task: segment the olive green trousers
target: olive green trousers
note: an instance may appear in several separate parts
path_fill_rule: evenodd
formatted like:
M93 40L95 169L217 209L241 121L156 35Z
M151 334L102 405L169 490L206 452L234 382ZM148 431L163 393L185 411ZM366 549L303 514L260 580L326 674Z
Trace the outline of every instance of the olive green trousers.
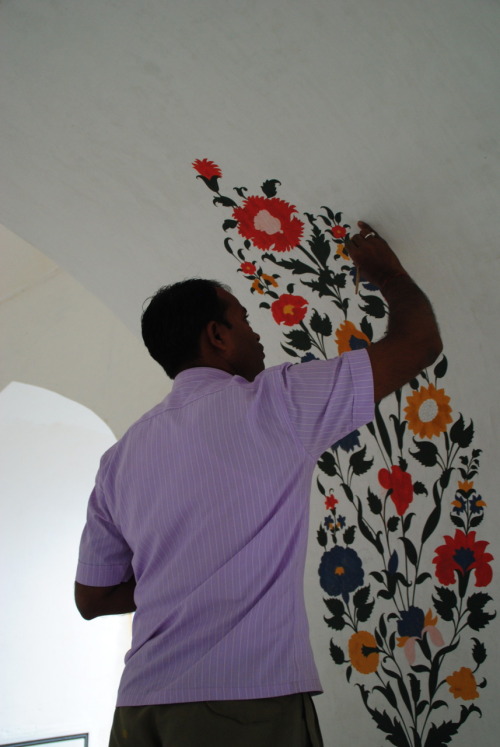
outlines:
M174 704L116 707L109 747L324 747L315 709L310 695L306 693L269 698L249 700L213 701Z

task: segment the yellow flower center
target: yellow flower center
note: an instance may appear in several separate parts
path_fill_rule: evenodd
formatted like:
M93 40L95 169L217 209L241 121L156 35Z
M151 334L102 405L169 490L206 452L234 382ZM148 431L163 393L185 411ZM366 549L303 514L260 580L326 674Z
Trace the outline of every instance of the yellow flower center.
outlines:
M433 398L429 398L424 400L420 406L418 412L418 416L421 422L431 422L435 419L438 414L439 410L436 402Z
M293 314L294 312L294 307L292 304L288 304L283 307L283 313L286 314Z
M339 566L335 568L335 575L344 575L345 571L345 570L343 567Z

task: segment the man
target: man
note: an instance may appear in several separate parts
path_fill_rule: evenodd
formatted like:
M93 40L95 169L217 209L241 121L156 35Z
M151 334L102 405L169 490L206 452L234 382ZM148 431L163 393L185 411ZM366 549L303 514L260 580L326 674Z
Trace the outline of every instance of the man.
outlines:
M263 348L248 322L246 311L235 297L214 281L192 280L164 288L155 295L143 315L143 337L150 352L174 381L172 393L139 421L103 456L82 537L75 595L78 608L85 618L135 611L132 642L120 686L110 745L202 747L318 747L322 742L310 695L322 691L310 648L303 585L311 479L317 459L330 445L372 419L374 403L404 384L436 359L443 346L429 300L410 278L389 246L366 224L361 224L348 249L363 277L380 287L390 309L386 337L364 349L334 359L293 365L288 363L265 370Z

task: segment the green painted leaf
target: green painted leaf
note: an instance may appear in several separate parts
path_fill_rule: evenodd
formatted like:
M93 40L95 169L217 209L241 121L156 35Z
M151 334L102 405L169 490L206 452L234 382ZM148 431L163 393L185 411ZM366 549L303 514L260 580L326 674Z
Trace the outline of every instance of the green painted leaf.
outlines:
M333 330L331 321L327 314L322 317L315 309L310 320L310 326L313 331L320 335L324 337L328 337L332 335Z
M275 196L277 192L276 185L281 185L280 181L276 179L266 180L261 186L261 189L267 198L271 198Z
M288 341L293 347L298 349L302 351L309 351L311 348L311 339L308 333L303 330L297 329L289 332L284 335Z
M323 472L329 476L333 477L337 475L337 469L334 458L331 452L325 451L318 462L318 466Z
M350 466L353 471L355 475L359 476L364 474L370 469L373 464L373 458L369 459L365 459L365 458L367 448L366 444L363 448L351 455L349 462Z

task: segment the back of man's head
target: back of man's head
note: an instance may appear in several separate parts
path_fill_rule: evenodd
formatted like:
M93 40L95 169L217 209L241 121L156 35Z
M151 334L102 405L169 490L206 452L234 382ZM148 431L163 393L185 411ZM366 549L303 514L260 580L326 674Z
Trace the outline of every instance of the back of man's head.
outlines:
M226 287L218 281L194 278L160 288L150 300L142 315L141 323L143 340L151 356L162 366L169 377L173 379L180 371L194 363L198 359L200 335L210 320L228 324L225 319L226 303L217 295L217 289Z

